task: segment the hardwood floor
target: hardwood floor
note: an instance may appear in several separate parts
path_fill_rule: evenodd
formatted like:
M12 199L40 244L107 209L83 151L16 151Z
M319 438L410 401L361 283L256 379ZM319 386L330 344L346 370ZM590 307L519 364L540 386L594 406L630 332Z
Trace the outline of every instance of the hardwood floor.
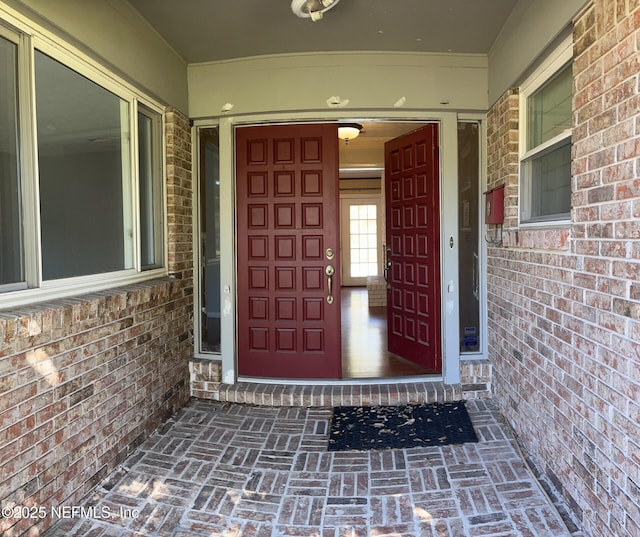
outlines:
M342 360L343 378L382 378L432 375L437 373L392 354L387 351L387 316L385 307L369 308L368 301L367 289L358 287L343 287L341 291L342 309Z

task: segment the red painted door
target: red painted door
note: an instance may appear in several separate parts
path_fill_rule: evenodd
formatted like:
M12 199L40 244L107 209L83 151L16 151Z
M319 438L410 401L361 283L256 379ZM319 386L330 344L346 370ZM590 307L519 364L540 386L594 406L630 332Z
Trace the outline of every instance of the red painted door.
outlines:
M236 134L238 332L238 372L244 376L280 378L341 378L340 287L339 274L338 145L336 125L281 125L238 128Z
M390 264L388 268L388 348L390 352L419 364L436 372L441 372L440 250L439 179L438 124L431 124L385 143L386 230L387 260Z

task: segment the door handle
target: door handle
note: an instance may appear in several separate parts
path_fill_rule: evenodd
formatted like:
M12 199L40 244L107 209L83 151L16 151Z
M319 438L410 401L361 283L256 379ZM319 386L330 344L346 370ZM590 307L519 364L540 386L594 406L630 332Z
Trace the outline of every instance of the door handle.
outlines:
M333 277L335 273L335 269L333 265L330 264L326 266L325 271L327 278L328 293L327 300L328 304L332 304L334 302L333 293Z
M391 261L391 248L386 248L385 251L385 258L383 272L384 279L388 284L388 276L389 270L391 267L392 262Z

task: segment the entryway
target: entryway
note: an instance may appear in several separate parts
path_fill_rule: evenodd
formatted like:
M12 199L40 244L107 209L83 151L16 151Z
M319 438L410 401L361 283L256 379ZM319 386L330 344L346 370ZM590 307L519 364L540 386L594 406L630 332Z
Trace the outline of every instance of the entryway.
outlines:
M229 227L230 219L228 211L229 194L234 192L238 185L226 186L226 177L229 173L228 154L226 158L228 163L217 161L221 153L223 161L226 151L234 146L228 144L231 139L231 134L235 139L235 134L236 130L225 128L227 138L226 147L211 158L207 159L214 164L207 167L217 168L218 164L224 172L220 181L221 176L216 169L213 174L211 169L207 172L210 177L203 177L203 169L207 166L202 154L202 144L201 142L200 169L201 179L200 183L201 189L201 209L205 203L209 205L206 209L202 211L201 223L202 229L202 251L208 253L214 253L214 263L208 255L201 256L203 269L203 275L201 279L202 284L198 287L200 294L202 307L198 309L201 313L203 321L200 326L200 330L196 329L196 337L200 342L198 355L205 357L211 353L211 356L215 358L216 351L220 348L219 355L222 359L222 375L224 383L236 382L237 371L235 370L234 359L236 344L233 340L237 337L238 343L242 343L244 337L246 340L246 334L242 334L242 327L232 328L233 319L241 316L241 312L235 310L238 305L237 300L234 295L238 292L242 292L243 286L239 281L237 287L231 278L232 274L229 270L232 266L228 256L231 250L228 245L236 243L235 237L226 233L221 233L221 229L225 229ZM451 318L451 313L457 316L458 311L455 306L458 302L458 292L455 279L449 280L443 284L442 288L447 295L443 299L443 313L448 320L443 327L444 333L446 337L444 345L448 350L443 350L452 360L448 368L443 372L443 376L446 382L459 382L459 378L458 351L463 352L462 345L457 349L455 343L459 336L458 327L458 322ZM450 178L442 184L443 191L441 195L440 203L450 206L451 202L455 203L455 193L457 188L450 180L452 173L457 173L456 168L452 166L451 154L455 155L455 151L449 151L449 157L442 162L442 166L445 174ZM445 141L445 147L452 148L451 141L455 145L456 138L454 138L450 135L458 123L458 132L465 123L472 125L475 132L475 143L477 145L479 139L477 126L479 122L451 122L451 117L447 117L440 120L443 127L441 136ZM280 182L278 188L285 189L280 191L280 194L286 194L276 201L278 205L278 221L276 227L283 229L288 226L291 220L287 220L292 214L292 208L286 206L289 200L283 199L286 197L287 179L280 178ZM278 255L284 260L289 255L293 255L294 250L298 254L308 257L308 253L321 253L323 250L318 250L314 252L313 249L305 251L295 246L292 250L291 234L290 232L288 237L279 238L279 248ZM442 239L447 241L447 244L458 239L458 235L452 233L458 226L452 218L455 212L444 211L441 215L443 226ZM457 243L455 248L450 248L443 246L442 251L444 256L442 262L448 278L453 278L453 273L451 269L455 269L457 265L457 255L451 256L457 250ZM473 232L474 218L477 218L477 211L474 215L474 199L465 200L464 222L467 224L471 223L471 228L468 225L464 228L472 234L466 233L473 243ZM315 224L316 220L320 213L314 211L317 204L312 200L307 199L303 200L305 213L305 217L308 223ZM254 220L251 225L258 229L261 224L260 216L265 214L265 207L254 207L252 210L252 217ZM292 280L287 278L287 266L285 261L281 266L278 272L279 284L283 284L288 285ZM292 332L279 334L279 344L284 343L284 347L288 346L291 348L294 337ZM479 335L472 338L465 338L469 341L473 340L478 341L480 331L478 325L470 329L466 325L469 321L465 321L465 335ZM214 278L207 278L207 267L215 266L218 259L222 267L220 276L214 274ZM316 271L316 283L327 276L314 268L313 268L304 275L307 283L315 283L307 278L312 272ZM478 176L476 171L474 179L474 174L465 174L464 180L467 186L471 181L472 187L474 182L476 182L476 190L479 185L477 184ZM333 276L333 290L334 297L338 297L336 291L340 291L340 276L337 274ZM382 381L383 377L369 377L370 372L364 372L362 377L357 373L352 377L345 377L354 379L365 378L377 378ZM267 213L274 219L272 222L264 221L270 225L271 223L276 224L275 206L267 209ZM260 239L250 247L255 247L254 253L259 252L264 243L263 239ZM217 295L207 288L212 286L207 284L216 283L216 280L220 282ZM287 305L279 304L280 312L287 313ZM259 186L260 180L253 177L253 187ZM323 263L320 267L324 272L328 260L323 258ZM220 328L212 330L208 329L213 324L223 325ZM238 259L238 266L245 262L245 257L240 256ZM233 210L234 225L239 216L235 214L239 208ZM342 249L338 248L336 262L334 269L338 266L337 262ZM305 186L318 187L312 183L316 180L312 177L310 182ZM477 156L478 152L476 147L476 151L470 151L476 155L476 160L475 167L478 168ZM473 272L475 277L473 283L478 284L477 273ZM212 208L213 212L218 211L218 218L212 217ZM212 131L215 129L204 129L200 128L198 132L208 131ZM312 243L313 237L306 245L315 247ZM343 160L341 154L340 161L340 167L343 168ZM422 215L413 214L414 221ZM218 199L222 199L222 203L215 207L215 202L219 203ZM317 343L322 341L322 337L318 337L315 341ZM349 167L353 168L355 163L349 162ZM255 310L260 315L260 307L256 307ZM468 145L470 140L467 140L462 145ZM416 267L409 267L409 273ZM475 285L473 291L478 291L477 285ZM233 266L233 272L236 270L234 261ZM218 342L214 341L219 333ZM220 190L219 197L216 194L218 189ZM467 210L471 202L471 211ZM474 248L470 248L465 250L470 252ZM326 295L319 297L326 300ZM328 277L327 282L323 282L325 287L328 283ZM379 369L379 374L385 374ZM417 123L410 126L413 127L417 126ZM451 299L455 299L453 303L450 303ZM214 191L214 196L211 195L211 191ZM403 271L402 278L406 277ZM260 197L259 189L256 191ZM214 203L209 203L212 198ZM461 288L460 295L464 292ZM450 140L448 146L446 140ZM475 251L477 251L477 239ZM466 244L471 241L465 240ZM414 300L413 305L418 303ZM260 278L254 280L259 282ZM278 378L289 378L287 376ZM223 146L226 144L223 139ZM222 224L218 221L222 219ZM288 275L292 275L291 270ZM470 303L465 300L465 304ZM240 241L236 242L239 246ZM272 248L269 244L268 249ZM312 193L309 190L307 194ZM301 213L295 216L301 216ZM324 249L326 256L326 247ZM237 336L232 335L235 332ZM251 378L252 374L247 376ZM213 273L210 269L208 272ZM351 144L355 144L352 140ZM448 198L449 202L445 202ZM474 140L471 140L472 145ZM446 170L449 170L448 175ZM447 305L445 309L445 302Z

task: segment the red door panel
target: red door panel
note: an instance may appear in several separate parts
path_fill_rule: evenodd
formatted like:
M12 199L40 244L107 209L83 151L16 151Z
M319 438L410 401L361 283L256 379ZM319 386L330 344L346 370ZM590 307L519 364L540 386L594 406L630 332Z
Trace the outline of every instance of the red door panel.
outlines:
M325 271L327 266L339 267L338 174L338 139L335 125L285 125L238 128L236 135L237 240L238 268L238 372L244 376L282 378L341 378L341 355L339 269L334 272L332 283L332 304L328 300L328 278ZM327 248L334 251L333 259L327 259Z
M413 132L385 143L385 167L387 214L387 237L388 259L391 263L388 275L389 288L387 309L388 315L388 347L389 351L437 372L441 371L440 260L439 176L438 147L438 124L430 124Z

